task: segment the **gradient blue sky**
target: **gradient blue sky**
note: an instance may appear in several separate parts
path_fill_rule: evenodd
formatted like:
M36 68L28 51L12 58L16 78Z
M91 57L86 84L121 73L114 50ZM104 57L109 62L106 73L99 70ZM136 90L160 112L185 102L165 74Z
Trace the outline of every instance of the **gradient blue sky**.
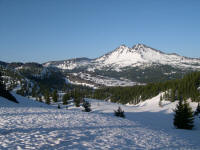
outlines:
M114 49L120 45L124 44L130 47L138 43L143 43L154 48L161 50L168 53L177 53L181 55L200 58L200 0L0 0L0 60L9 62L16 61L26 62L31 61L42 63L51 60L60 60L77 57L83 57L96 58Z

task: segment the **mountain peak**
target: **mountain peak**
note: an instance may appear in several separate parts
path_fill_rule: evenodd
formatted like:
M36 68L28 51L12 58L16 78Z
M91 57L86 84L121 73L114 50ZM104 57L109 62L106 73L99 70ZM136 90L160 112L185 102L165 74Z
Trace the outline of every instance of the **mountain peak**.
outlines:
M154 65L154 64L161 65L169 65L181 68L200 68L197 64L200 64L200 60L198 59L194 59L188 58L174 54L168 54L141 43L138 43L131 48L123 44L119 46L115 49L114 50L107 53L102 56L95 59L89 60L84 60L87 58L76 59L60 62L50 63L61 68L68 69L72 69L84 66L85 68L86 66L87 69L88 65L90 70L106 68L111 68L119 71L121 68L128 67L136 67L140 66L144 67Z
M117 49L116 47L117 51L119 49L124 49L129 48L124 44L120 45Z
M143 49L148 46L145 45L140 43L139 43L135 45L131 48L136 50Z

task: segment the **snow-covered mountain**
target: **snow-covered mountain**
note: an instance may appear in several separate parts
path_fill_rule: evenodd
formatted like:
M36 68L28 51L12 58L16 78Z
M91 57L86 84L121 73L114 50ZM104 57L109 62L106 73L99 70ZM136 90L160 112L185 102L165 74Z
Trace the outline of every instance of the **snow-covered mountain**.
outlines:
M188 72L200 69L200 59L181 56L175 53L169 54L163 52L150 47L143 44L137 44L130 48L124 45L120 46L114 50L102 56L95 59L81 58L72 59L63 61L57 61L49 62L42 64L45 66L52 66L61 69L65 72L71 73L71 77L75 73L80 74L79 79L84 81L84 77L89 75L96 80L95 82L93 79L94 84L99 84L96 81L101 80L98 76L103 76L107 78L113 78L122 81L123 85L131 85L127 83L123 84L128 80L130 80L133 82L145 83L150 82L164 80L172 79L181 77L182 75ZM108 85L107 83L102 85Z
M86 66L90 64L91 63L91 59L86 58L82 57L84 58L76 58L67 60L57 61L52 61L42 64L46 67L53 66L58 68L66 70L70 70L84 66Z
M116 49L112 52L105 55L95 60L95 62L97 62L103 66L113 66L116 68L130 67L141 66L147 65L148 66L152 64L171 65L176 67L185 68L200 68L200 59L189 58L185 57L175 54L167 54L160 51L147 46L143 44L138 44L130 48L124 45L122 45Z
M200 59L190 58L182 56L179 55L174 53L170 54L168 54L150 47L143 44L137 44L130 48L124 45L122 45L117 48L113 51L106 54L98 58L94 59L82 58L72 59L64 61L60 61L48 62L43 65L47 66L52 65L62 69L66 69L71 70L77 68L83 67L87 67L87 70L90 71L95 69L112 68L112 70L114 70L119 71L120 69L125 67L148 66L155 64L162 65L170 65L179 68L189 68L200 69Z
M0 62L0 66L2 66L5 68L10 68L26 75L26 77L47 77L45 75L53 72L57 72L57 77L63 78L63 75L66 79L67 83L70 83L80 85L84 85L92 87L111 86L130 86L138 84L143 84L151 82L162 81L172 79L180 78L185 74L192 71L200 70L200 59L184 57L174 53L172 54L168 54L150 47L143 44L136 44L131 48L124 45L120 46L114 50L102 56L95 59L84 58L77 58L65 60L57 61L53 61L47 62L43 64L33 63L10 63Z

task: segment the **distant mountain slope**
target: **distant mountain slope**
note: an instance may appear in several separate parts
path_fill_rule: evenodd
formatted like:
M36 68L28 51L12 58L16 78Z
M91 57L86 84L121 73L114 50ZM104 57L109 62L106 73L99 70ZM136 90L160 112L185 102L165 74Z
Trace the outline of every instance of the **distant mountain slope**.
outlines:
M75 77L77 78L79 77L82 84L84 79L86 84L88 80L86 82L85 77L88 75L97 80L90 81L94 84L99 84L99 80L101 80L100 76L104 76L106 78L113 78L117 80L122 81L123 85L129 85L127 81L131 81L136 83L134 84L152 82L173 79L182 77L186 73L191 72L195 70L200 70L200 59L184 57L174 53L172 54L168 54L150 47L143 44L137 44L131 48L124 45L120 46L114 50L102 56L95 59L81 58L72 59L63 61L59 61L49 62L42 64L45 66L52 66L61 69L73 78L74 74L75 73L79 75ZM105 84L101 85L108 85L105 79Z
M0 66L14 70L19 72L23 75L30 79L37 78L45 78L52 74L56 74L62 80L65 76L67 83L80 85L84 85L92 87L113 86L130 86L140 84L145 84L150 82L154 82L180 78L186 73L200 70L200 59L184 57L174 53L172 54L168 54L150 47L143 44L137 44L130 48L124 45L120 46L114 50L102 56L95 59L84 58L77 58L65 60L57 61L50 61L43 64L33 63L24 63L16 62L10 63L0 62Z
M114 66L117 68L121 68L129 66L130 67L140 66L147 65L147 66L152 64L169 65L181 68L200 68L200 59L189 58L177 55L178 54L167 54L158 50L149 47L143 44L137 44L131 48L127 47L128 46L123 45L119 47L112 52L105 55L95 60L97 62L103 64L103 66L105 66L109 65Z
M121 68L128 67L147 66L147 67L154 64L161 65L169 65L173 66L177 68L187 68L200 69L200 59L185 57L174 53L172 54L167 54L161 51L152 48L143 44L137 44L131 48L128 47L124 45L122 45L115 49L115 50L108 53L100 57L95 59L81 58L72 59L64 61L58 61L48 62L43 65L47 66L52 65L59 68L68 70L67 69L71 70L77 68L85 66L88 70L95 69L102 69L108 67L113 69L111 70L118 70Z

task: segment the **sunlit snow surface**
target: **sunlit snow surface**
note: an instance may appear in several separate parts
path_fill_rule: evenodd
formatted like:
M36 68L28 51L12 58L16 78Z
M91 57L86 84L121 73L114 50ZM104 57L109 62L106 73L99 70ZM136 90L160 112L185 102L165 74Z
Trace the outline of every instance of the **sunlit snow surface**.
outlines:
M117 109L118 105L104 101L90 100L92 104L92 112L89 113L83 112L78 108L72 106L67 110L61 105L62 109L58 109L53 107L18 96L17 97L21 104L16 104L8 101L4 98L0 98L0 149L4 150L25 149L50 149L54 150L57 149L61 150L68 149L92 149L90 150L99 149L121 149L126 150L130 149L141 150L151 149L155 150L166 149L194 149L198 150L200 147L200 130L197 128L191 131L174 129L172 122L173 116L170 109L176 105L172 103L166 103L163 108L159 108L157 103L159 96L153 99L135 106L121 106L125 111L126 119L118 118L113 116L113 110Z
M185 57L175 54L170 54L164 53L158 50L156 50L143 44L137 44L131 48L128 47L124 45L122 45L117 48L113 51L102 56L98 58L91 60L73 61L67 60L63 62L59 62L59 63L55 65L51 62L45 63L44 66L52 66L50 65L57 67L61 69L74 70L72 69L86 67L88 72L89 71L94 72L95 69L100 70L104 70L106 67L108 70L112 70L120 72L125 67L141 67L139 68L149 67L156 64L163 65L169 65L176 68L186 69L190 68L196 69L200 69L200 59L189 58Z

